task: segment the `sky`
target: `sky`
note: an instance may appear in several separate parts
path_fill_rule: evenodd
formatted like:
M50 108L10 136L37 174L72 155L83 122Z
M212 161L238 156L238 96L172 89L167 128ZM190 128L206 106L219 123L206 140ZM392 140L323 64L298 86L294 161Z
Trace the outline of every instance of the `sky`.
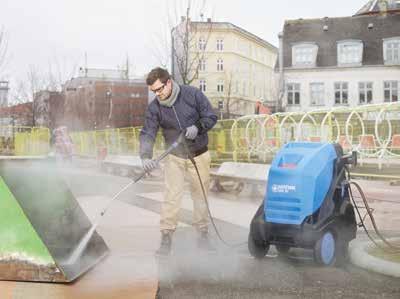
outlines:
M33 0L0 0L0 25L6 32L8 45L6 65L0 71L0 79L7 79L13 82L26 78L29 67L33 66L43 74L51 68L68 80L78 68L85 65L85 52L87 59L87 67L92 68L114 68L125 63L127 55L131 65L131 76L142 76L161 61L162 53L168 53L165 43L168 26L168 14L174 21L176 16L183 15L186 0ZM368 0L282 0L276 1L260 0L197 0L197 8L201 2L205 1L204 18L211 17L216 21L226 21L235 24L269 42L278 46L278 33L282 30L284 21L289 19L351 16L363 6Z

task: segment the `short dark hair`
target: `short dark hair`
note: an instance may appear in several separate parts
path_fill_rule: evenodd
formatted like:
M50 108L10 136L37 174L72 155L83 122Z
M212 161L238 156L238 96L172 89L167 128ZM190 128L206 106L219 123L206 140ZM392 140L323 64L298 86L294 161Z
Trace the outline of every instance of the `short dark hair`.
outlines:
M157 68L152 69L147 76L146 80L146 84L149 86L159 79L161 82L165 84L171 77L168 71L165 69L159 67L155 67Z

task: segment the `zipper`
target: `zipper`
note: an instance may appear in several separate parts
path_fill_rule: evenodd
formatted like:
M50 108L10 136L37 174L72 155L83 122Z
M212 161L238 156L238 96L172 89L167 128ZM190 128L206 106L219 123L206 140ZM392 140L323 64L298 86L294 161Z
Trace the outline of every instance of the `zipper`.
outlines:
M183 132L183 128L182 127L179 119L174 106L172 106L172 108L174 112L176 119L178 123L179 129L180 127L181 132Z

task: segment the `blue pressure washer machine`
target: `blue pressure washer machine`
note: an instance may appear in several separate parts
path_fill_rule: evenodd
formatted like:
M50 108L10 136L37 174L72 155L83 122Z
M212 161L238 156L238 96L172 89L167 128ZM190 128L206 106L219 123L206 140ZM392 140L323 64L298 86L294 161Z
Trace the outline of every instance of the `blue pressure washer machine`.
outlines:
M356 164L356 153L344 156L342 148L339 144L302 142L293 142L286 145L278 152L271 165L268 177L267 191L263 203L256 213L251 223L248 244L250 254L256 258L263 258L268 252L270 245L275 245L279 254L286 254L292 247L310 249L314 249L314 258L317 263L324 265L342 264L346 259L349 242L356 237L357 225L353 206L350 201L349 186L346 175L347 164Z

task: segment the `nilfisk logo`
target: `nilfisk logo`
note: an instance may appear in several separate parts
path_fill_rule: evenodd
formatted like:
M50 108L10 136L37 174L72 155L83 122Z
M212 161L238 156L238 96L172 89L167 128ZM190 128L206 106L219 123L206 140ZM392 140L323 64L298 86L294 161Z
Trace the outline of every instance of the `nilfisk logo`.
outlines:
M295 192L296 190L296 186L292 185L281 185L273 184L272 187L272 192L277 193L284 193Z

